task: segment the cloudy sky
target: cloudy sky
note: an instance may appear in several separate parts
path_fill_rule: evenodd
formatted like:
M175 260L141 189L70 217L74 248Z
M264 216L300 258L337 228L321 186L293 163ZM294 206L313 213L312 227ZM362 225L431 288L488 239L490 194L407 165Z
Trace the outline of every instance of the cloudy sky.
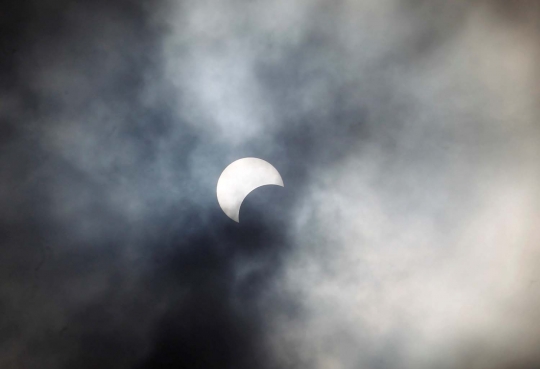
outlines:
M223 369L531 369L540 367L540 67L540 3L532 1L356 0L195 0L111 1L25 0L0 3L0 369L170 368ZM219 208L215 187L222 170L233 161L247 156L266 159L280 172L286 187L265 186L247 195L240 212L241 223L232 222Z

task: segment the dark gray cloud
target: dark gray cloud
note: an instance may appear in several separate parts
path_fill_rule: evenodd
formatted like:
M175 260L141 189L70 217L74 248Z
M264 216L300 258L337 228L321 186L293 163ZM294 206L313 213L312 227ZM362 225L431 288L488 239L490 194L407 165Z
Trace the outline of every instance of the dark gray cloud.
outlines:
M532 368L538 366L539 318L537 221L539 217L538 44L538 6L529 2L367 1L310 2L306 1L210 1L96 2L40 1L1 5L0 127L0 368L319 368ZM251 155L271 162L282 174L286 188L264 187L248 195L242 207L240 225L229 220L220 210L214 194L219 173L233 160Z

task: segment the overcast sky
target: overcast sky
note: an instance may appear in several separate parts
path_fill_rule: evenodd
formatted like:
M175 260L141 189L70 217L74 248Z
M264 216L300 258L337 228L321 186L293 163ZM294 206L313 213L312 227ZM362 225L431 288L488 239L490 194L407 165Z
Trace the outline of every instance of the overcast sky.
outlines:
M354 0L279 0L271 1L201 0L105 1L29 0L1 2L0 9L0 368L51 369L93 368L378 369L531 369L540 367L540 7L534 1ZM216 199L216 183L224 167L241 157L258 157L271 163L281 174L286 187L266 186L251 192L242 204L239 224L226 217Z

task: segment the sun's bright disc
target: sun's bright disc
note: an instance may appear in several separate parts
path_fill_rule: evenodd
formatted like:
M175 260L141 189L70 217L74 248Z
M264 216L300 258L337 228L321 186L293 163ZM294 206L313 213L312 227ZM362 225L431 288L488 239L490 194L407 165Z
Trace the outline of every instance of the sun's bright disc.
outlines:
M217 184L217 198L220 206L227 216L237 222L239 222L239 213L242 202L249 193L260 186L269 185L276 185L284 187L283 181L278 171L270 163L258 158L249 157L237 160L225 168L220 177Z

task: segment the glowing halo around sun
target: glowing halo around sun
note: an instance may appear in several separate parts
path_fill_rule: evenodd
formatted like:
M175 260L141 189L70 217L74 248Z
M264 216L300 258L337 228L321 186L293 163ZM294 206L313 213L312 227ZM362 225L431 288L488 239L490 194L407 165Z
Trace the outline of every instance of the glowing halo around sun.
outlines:
M216 193L219 205L226 215L234 221L239 222L239 213L241 205L246 196L252 191L257 188L266 185L275 185L284 187L282 177L274 166L264 160L252 157L247 157L235 161L225 168L218 180Z

